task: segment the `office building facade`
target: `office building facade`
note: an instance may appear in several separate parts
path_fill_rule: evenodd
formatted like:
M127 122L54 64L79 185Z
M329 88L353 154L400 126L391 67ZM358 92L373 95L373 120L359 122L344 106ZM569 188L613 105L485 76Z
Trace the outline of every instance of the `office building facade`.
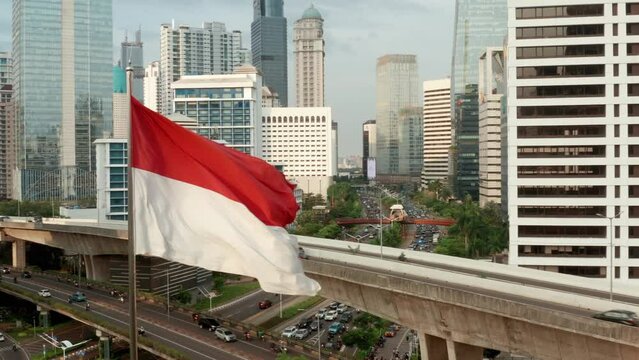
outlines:
M132 83L132 95L140 102L144 103L144 77L145 73L143 53L143 44L141 40L141 29L138 29L135 33L135 41L128 41L128 37L125 36L125 40L121 44L121 49L120 66L124 69L130 66L133 70Z
M519 266L602 279L636 283L639 277L639 140L639 6L635 3L616 3L588 0L577 2L565 0L508 0L509 27L507 57L508 211L510 228L509 263Z
M478 125L479 121L478 96L478 79L479 57L489 46L501 46L506 35L506 13L507 7L506 0L456 0L456 5L452 64L451 97L453 135L453 147L451 152L450 181L454 192L457 197L462 198L467 194L477 201L479 193Z
M127 93L126 71L119 66L113 66L113 98L112 100L113 108L112 112L113 116L113 138L124 139L128 138L129 130L129 120L130 104L129 97Z
M319 11L312 5L305 10L301 18L295 22L293 33L294 52L295 56L296 84L296 92L297 106L302 107L324 107L324 102L325 56L323 32L323 19Z
M284 174L287 178L293 180L304 193L313 193L325 196L328 188L333 182L333 177L337 175L336 151L331 114L331 108L324 107L314 108L288 107L263 109L262 118L262 131L263 159L272 164L281 167Z
M369 179L374 178L374 172L372 173L372 177L369 177L368 165L369 159L374 161L376 154L376 120L369 120L364 122L362 130L363 130L363 147L362 168L363 174L365 179Z
M419 106L420 92L419 94L417 64L415 55L394 55L385 55L377 59L376 103L377 149L377 180L383 183L397 183L410 182L412 174L409 173L408 158L400 157L400 148L405 145L400 143L400 120L405 109L413 109Z
M450 89L450 78L445 79L429 80L423 82L423 167L421 177L421 183L422 187L426 187L430 182L437 180L444 183L447 183L449 172L449 155L451 144L451 124Z
M288 85L287 50L287 20L284 16L284 4L283 0L254 0L253 4L254 8L254 18L251 24L251 44L252 64L262 73L264 85L273 89L279 96L281 106L288 106Z
M13 2L12 25L14 92L16 130L17 168L13 198L25 200L42 200L51 199L68 200L95 197L95 157L93 141L110 135L112 130L112 4L110 0L100 1L78 0L17 0Z
M225 24L218 22L204 22L201 28L184 25L175 26L171 24L161 24L160 36L160 112L165 115L171 114L172 108L173 91L170 84L184 76L219 74L232 74L241 56L238 52L242 48L240 31L227 32Z
M149 63L145 69L144 74L143 84L144 90L144 105L148 108L154 111L159 112L161 103L160 92L160 64L158 60L153 62Z
M502 163L501 144L502 100L505 93L505 74L504 53L502 47L489 47L480 57L480 70L478 80L479 130L479 202L481 207L491 202L501 204L501 167Z
M227 146L251 155L260 157L262 153L261 146L262 81L261 77L253 66L248 65L236 68L235 73L227 75L211 75L185 76L172 84L174 95L173 113L184 115L197 121L196 132L209 139L223 142Z
M13 94L12 79L12 59L8 52L0 52L0 200L10 198L12 191L12 173L15 166L15 155L13 134L13 130L15 129L12 98Z

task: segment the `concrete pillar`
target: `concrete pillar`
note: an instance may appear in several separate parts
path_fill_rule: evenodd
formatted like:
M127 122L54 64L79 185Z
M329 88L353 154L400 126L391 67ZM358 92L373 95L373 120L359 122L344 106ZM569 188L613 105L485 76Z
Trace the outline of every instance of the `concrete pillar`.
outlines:
M455 342L449 341L453 343L454 352L452 353L449 352L449 360L483 360L483 348L478 347L471 345Z
M420 348L421 360L449 360L446 340L420 332L419 334Z
M82 255L83 261L84 261L86 278L91 281L94 277L94 276L93 255Z
M39 314L39 323L41 327L45 329L49 328L49 312L45 310L41 310Z
M107 336L100 336L99 345L99 353L100 359L107 360L112 359L110 358L111 348L111 338Z
M110 256L106 255L89 255L85 257L85 265L86 269L87 279L97 281L106 282L110 281Z
M26 243L24 240L14 239L12 246L12 265L14 268L18 268L22 269L26 267Z

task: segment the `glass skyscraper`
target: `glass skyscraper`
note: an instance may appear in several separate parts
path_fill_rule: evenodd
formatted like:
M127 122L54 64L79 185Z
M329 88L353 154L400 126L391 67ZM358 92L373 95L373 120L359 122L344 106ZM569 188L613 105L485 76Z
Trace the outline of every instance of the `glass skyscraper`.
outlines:
M410 131L415 107L419 106L420 93L419 88L416 55L385 55L377 59L376 104L377 120L376 118L377 138L376 150L377 156L377 180L383 183L404 183L412 181L409 163L413 161L407 156L410 152L411 141L405 137L410 135L421 136L421 129L418 134ZM418 182L421 169L421 153L419 159L419 169L415 175Z
M143 54L143 44L141 40L141 28L135 32L135 41L129 41L127 36L121 44L121 52L120 65L124 70L129 66L131 66L133 70L132 93L135 98L144 104L144 84L143 84L145 73Z
M283 13L284 0L254 0L254 19L251 25L251 48L253 61L252 65L262 72L264 85L273 88L278 93L281 106L288 106L288 83L287 60L287 36L286 19Z
M13 72L15 88L17 168L13 198L28 200L39 200L50 199L69 200L95 197L95 165L94 140L110 136L112 124L112 0L13 0L12 33L14 64Z
M451 154L450 179L456 196L460 198L468 194L477 200L479 193L479 168L478 125L479 121L478 98L478 77L479 57L490 46L501 46L505 39L507 31L506 23L507 19L507 0L456 0L456 8L454 40L452 62L451 97L453 137L453 150Z

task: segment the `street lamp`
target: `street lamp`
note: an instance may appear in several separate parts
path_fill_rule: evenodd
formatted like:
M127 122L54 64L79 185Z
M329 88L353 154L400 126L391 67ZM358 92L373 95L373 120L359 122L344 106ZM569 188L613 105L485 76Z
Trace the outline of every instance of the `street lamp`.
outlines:
M383 213L382 202L382 198L380 194L380 203L379 222L380 220L379 227L380 248L380 258L383 259L383 222L382 224L383 219L386 219L392 222L392 219L389 218L384 216Z
M613 219L618 218L622 212L621 211L612 217L608 217L602 214L598 213L595 215L602 218L605 218L609 220L610 232L610 269L609 273L610 277L610 282L609 299L612 303L613 299L613 289L614 269L613 265L614 253L613 238L614 240L613 231L613 224L612 226Z

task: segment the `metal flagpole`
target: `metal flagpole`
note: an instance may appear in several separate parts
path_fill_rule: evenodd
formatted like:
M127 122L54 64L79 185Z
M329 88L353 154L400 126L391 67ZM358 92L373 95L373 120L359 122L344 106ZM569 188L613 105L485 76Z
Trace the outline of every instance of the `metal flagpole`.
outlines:
M129 303L130 317L129 321L130 327L129 332L130 360L138 360L137 343L137 321L136 317L137 313L136 304L136 265L134 232L135 228L134 223L134 184L131 164L132 160L132 139L131 118L132 110L131 106L132 92L132 81L133 69L129 63L126 69L127 89L127 97L129 101L128 122L129 129L128 140L127 184L128 192L128 238L129 244L128 248L129 276Z

